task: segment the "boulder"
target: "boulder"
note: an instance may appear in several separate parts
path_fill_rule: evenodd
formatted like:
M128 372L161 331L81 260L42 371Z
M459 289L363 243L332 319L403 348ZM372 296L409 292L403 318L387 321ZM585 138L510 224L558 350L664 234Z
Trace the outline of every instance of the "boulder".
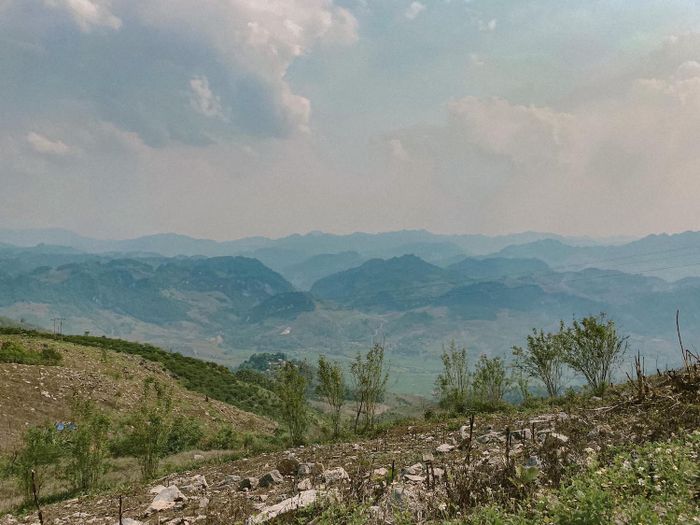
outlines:
M267 522L283 514L307 507L313 505L316 501L319 495L316 490L307 490L301 492L293 497L286 499L279 503L265 508L256 516L252 516L246 521L246 525L255 525Z
M289 456L282 459L277 465L277 469L283 476L294 475L298 472L300 466L300 462L292 456Z
M258 485L263 488L271 486L275 484L283 483L284 479L280 472L277 470L272 470L259 478Z
M240 491L249 490L254 490L258 485L258 479L253 477L246 477L241 480L238 487Z
M157 494L150 505L146 510L146 514L157 512L173 508L187 500L187 497L174 485L165 488Z
M349 481L350 477L343 467L337 467L337 468L324 471L322 475L325 483L328 484L336 483L340 482Z

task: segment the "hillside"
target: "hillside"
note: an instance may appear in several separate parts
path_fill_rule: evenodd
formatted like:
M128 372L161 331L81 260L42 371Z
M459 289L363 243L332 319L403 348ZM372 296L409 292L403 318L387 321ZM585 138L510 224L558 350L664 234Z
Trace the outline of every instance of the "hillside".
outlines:
M250 429L263 434L272 432L276 425L271 420L240 409L213 396L208 397L182 372L180 377L157 361L93 346L32 334L11 335L0 333L0 346L7 342L15 342L32 354L39 354L45 346L61 353L61 362L55 365L0 362L0 414L4 429L0 443L0 453L13 449L26 427L69 420L71 400L76 396L90 398L114 416L124 416L134 409L141 393L146 378L153 377L172 389L177 414L197 419L206 431L213 432L225 424L237 429Z
M156 494L145 485L43 506L44 518L67 525L82 523L112 524L117 518L118 496L124 495L124 518L136 520L128 523L181 523L198 521L214 525L234 523L315 523L321 525L344 523L508 524L531 525L543 523L694 523L700 515L698 496L700 437L699 370L683 373L676 372L644 378L642 390L631 384L617 387L604 398L570 396L557 402L506 412L475 415L471 429L468 417L439 421L410 421L387 429L377 436L339 444L302 447L170 475L155 482L177 496L161 512L147 511ZM4 517L3 525L14 523L11 517Z

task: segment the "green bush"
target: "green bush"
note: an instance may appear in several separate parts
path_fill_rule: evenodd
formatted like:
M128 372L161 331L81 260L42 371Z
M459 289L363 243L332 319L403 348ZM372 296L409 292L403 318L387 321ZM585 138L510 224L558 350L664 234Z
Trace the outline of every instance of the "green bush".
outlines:
M68 462L64 470L65 476L77 490L88 491L96 487L101 477L108 469L108 460L109 448L108 435L111 424L110 419L89 400L76 400L73 405L73 418L77 425L77 429L71 432L66 432L63 439L63 443Z
M194 448L202 441L204 434L201 425L197 419L183 416L177 416L174 420L167 438L166 449L166 454L174 454Z
M29 350L19 343L14 341L5 341L0 346L0 362L34 365L56 365L61 362L62 356L59 351L45 344L40 353Z

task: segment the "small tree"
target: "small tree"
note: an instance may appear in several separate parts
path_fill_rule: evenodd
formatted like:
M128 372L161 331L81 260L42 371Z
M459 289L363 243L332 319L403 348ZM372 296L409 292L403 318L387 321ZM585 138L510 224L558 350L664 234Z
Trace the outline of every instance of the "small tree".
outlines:
M303 443L304 435L308 426L308 404L305 396L307 384L307 379L300 371L298 367L289 362L285 362L279 370L277 374L277 389L281 402L281 415L289 430L291 440L293 445L298 445Z
M443 371L436 380L436 386L438 390L439 400L440 406L446 409L456 410L458 412L464 412L467 407L469 395L470 381L466 348L458 348L455 342L451 341L447 349L443 348L442 357L443 367Z
M130 429L126 436L124 446L125 450L137 458L141 466L142 476L144 480L152 479L156 475L161 459L167 455L169 439L173 424L173 408L171 392L164 385L152 378L148 378L144 383L144 389L142 399L127 422Z
M508 383L505 367L501 358L490 358L485 355L481 355L475 367L474 380L474 390L475 396L478 401L492 405L497 405L502 402Z
M89 400L78 399L73 402L72 412L78 428L66 435L66 449L68 460L66 475L76 489L87 491L95 487L101 477L107 469L107 461L109 453L108 433L111 424L109 418Z
M590 316L578 321L574 319L572 326L568 329L561 332L564 344L564 361L574 370L582 374L594 392L602 394L611 381L614 369L618 365L628 348L628 337L619 337L614 321L607 319L605 313L598 316Z
M357 404L356 415L354 423L354 432L358 431L360 416L364 417L364 429L373 428L375 420L377 404L383 399L389 374L384 370L384 347L380 344L375 344L365 356L358 353L355 362L350 366L354 384L354 393Z
M33 496L32 489L32 471L35 471L35 482L37 493L41 490L46 476L58 463L61 457L60 441L57 433L53 427L33 427L26 431L23 438L23 446L10 457L2 467L2 473L6 476L14 478L26 501L31 501Z
M338 437L340 430L340 424L341 410L344 403L345 391L345 387L342 369L338 364L329 362L323 355L320 355L318 365L318 371L319 383L317 387L317 393L331 406L331 417L333 425L333 433L334 437Z
M538 379L543 382L550 398L559 395L562 386L564 337L561 333L557 334L547 333L533 329L533 333L527 336L527 348L513 347L513 353L516 358L515 366L531 377Z

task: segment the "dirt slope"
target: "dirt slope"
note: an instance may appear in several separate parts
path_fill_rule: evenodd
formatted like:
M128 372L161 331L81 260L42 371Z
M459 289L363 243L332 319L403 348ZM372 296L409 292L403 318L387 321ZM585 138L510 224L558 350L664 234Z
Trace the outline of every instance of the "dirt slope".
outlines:
M198 418L205 428L215 428L225 423L233 425L237 430L271 434L276 425L271 421L216 400L206 400L204 395L188 390L156 363L134 356L63 342L53 341L36 337L11 336L1 335L0 342L16 341L28 349L39 352L44 344L61 351L62 360L59 366L27 365L0 362L0 454L15 446L25 429L34 425L69 420L71 398L76 395L91 398L115 415L126 414L135 407L143 390L144 379L154 377L172 388L177 413Z

